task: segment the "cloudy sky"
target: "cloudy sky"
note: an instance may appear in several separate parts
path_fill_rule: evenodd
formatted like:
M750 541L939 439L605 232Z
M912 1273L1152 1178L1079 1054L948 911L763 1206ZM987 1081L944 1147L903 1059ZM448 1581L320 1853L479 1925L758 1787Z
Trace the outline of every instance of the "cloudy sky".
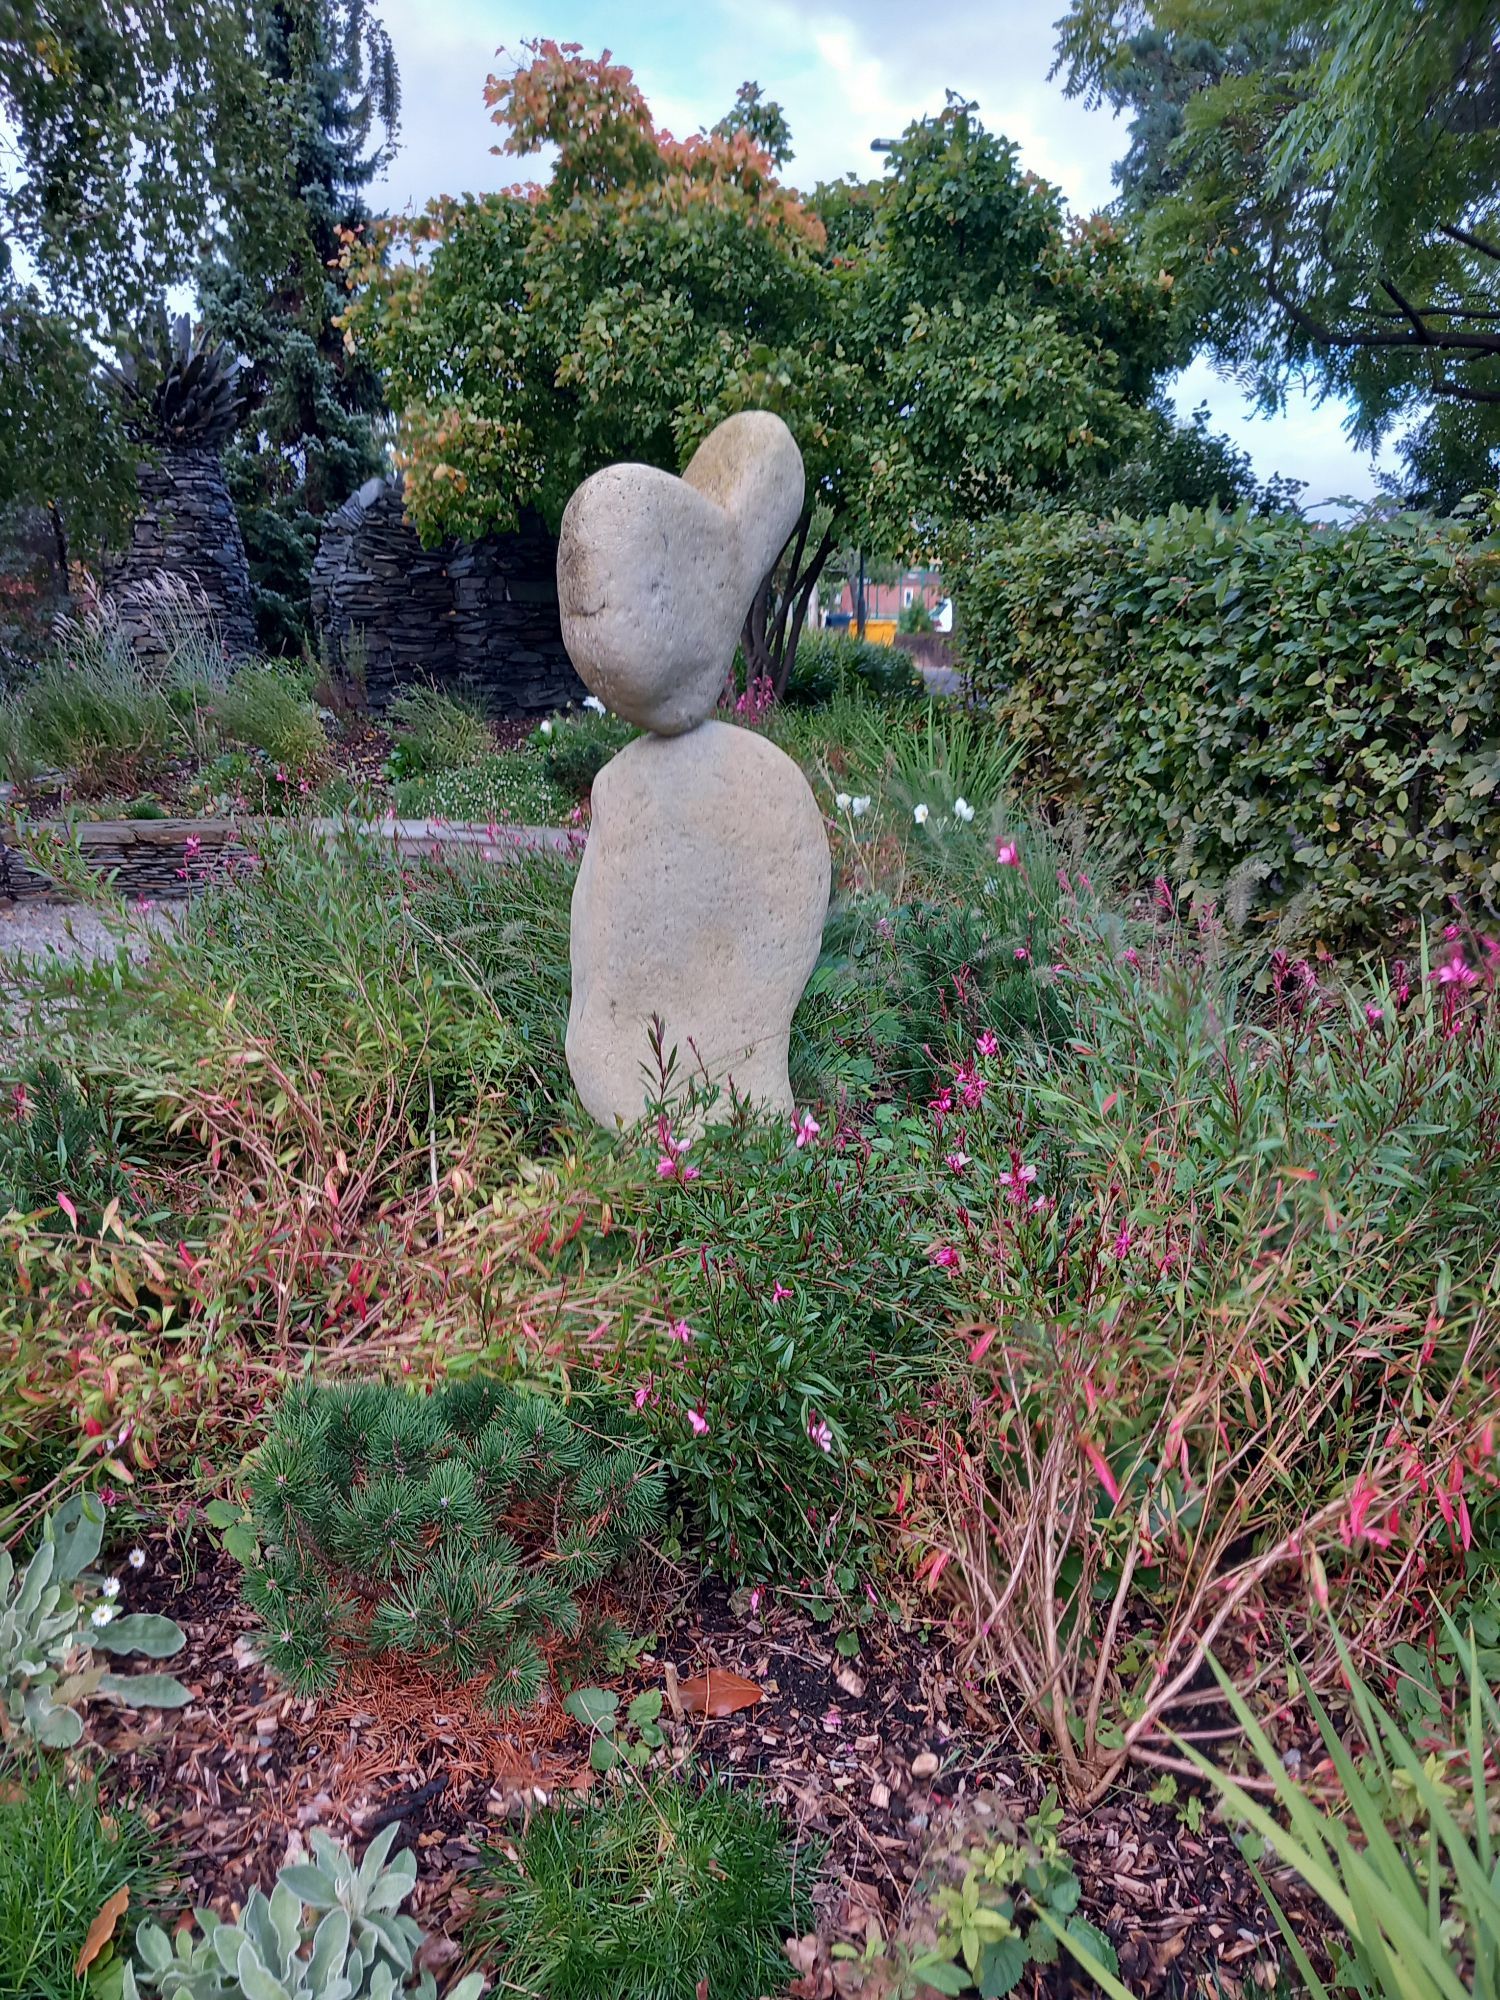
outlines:
M879 169L870 141L898 134L912 118L940 107L950 86L978 100L986 122L1017 142L1025 165L1056 183L1074 207L1088 210L1111 199L1111 162L1123 149L1123 130L1106 111L1089 112L1047 80L1058 0L678 0L531 0L375 0L396 47L403 88L402 147L374 202L399 209L439 193L476 192L509 184L539 167L490 154L497 135L482 100L485 76L523 59L523 41L537 36L580 42L591 55L607 47L635 71L659 123L682 135L712 123L731 105L739 82L752 77L785 106L796 153L787 175L796 184ZM1176 385L1181 410L1207 400L1216 424L1248 449L1261 476L1278 472L1305 480L1309 505L1340 495L1367 497L1374 489L1374 468L1343 436L1343 407L1300 398L1277 418L1260 417L1236 387L1199 362Z

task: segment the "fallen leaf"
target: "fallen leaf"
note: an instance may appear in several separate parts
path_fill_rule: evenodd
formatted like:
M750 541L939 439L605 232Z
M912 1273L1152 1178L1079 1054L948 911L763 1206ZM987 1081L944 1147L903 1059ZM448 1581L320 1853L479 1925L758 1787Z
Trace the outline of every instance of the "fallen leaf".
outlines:
M678 1682L678 1695L684 1712L722 1718L758 1704L764 1699L764 1689L758 1684L728 1670L710 1669L704 1676Z
M118 1922L128 1906L129 1898L129 1886L121 1886L103 1905L91 1923L75 1964L75 1976L81 1979L112 1937Z

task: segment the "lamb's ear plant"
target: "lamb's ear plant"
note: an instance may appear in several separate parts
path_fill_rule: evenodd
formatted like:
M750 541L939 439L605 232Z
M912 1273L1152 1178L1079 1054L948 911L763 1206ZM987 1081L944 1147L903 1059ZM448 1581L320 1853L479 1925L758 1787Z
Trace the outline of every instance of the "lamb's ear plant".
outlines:
M1334 1634L1368 1757L1358 1767L1319 1699L1296 1674L1343 1792L1344 1812L1327 1810L1313 1801L1288 1772L1249 1706L1217 1661L1212 1662L1220 1686L1272 1786L1286 1823L1187 1743L1179 1746L1222 1795L1230 1811L1320 1898L1345 1932L1350 1963L1339 1968L1338 1990L1352 1990L1373 2000L1500 2000L1500 1856L1493 1830L1486 1760L1500 1742L1500 1704L1478 1670L1472 1635L1465 1643L1445 1618L1469 1679L1464 1738L1445 1773L1418 1749L1357 1673L1343 1636ZM1257 1868L1251 1866L1311 2000L1328 2000L1329 1992ZM1406 1792L1418 1808L1415 1824L1408 1827L1391 1807L1398 1788Z
M438 2000L433 1973L414 1969L424 1935L414 1919L400 1911L416 1884L416 1861L409 1849L389 1858L398 1827L390 1826L375 1839L358 1864L322 1830L312 1832L314 1860L284 1865L269 1898L258 1888L250 1895L239 1923L226 1925L209 1910L196 1911L197 1931L180 1930L174 1943L158 1925L144 1923L136 1935L137 1965L125 1969L121 2000L142 2000L145 1993L167 2000L399 2000ZM480 1974L469 1974L450 1990L446 2000L478 2000L485 1987Z
M8 1551L0 1548L0 1741L28 1737L45 1748L70 1748L81 1740L84 1721L78 1705L100 1696L133 1707L177 1708L192 1698L181 1682L166 1674L121 1675L94 1661L94 1653L135 1654L154 1659L167 1658L182 1648L185 1636L173 1620L154 1614L116 1614L117 1584L91 1570L101 1547L105 1509L92 1495L74 1495L45 1520L38 1546L21 1570Z

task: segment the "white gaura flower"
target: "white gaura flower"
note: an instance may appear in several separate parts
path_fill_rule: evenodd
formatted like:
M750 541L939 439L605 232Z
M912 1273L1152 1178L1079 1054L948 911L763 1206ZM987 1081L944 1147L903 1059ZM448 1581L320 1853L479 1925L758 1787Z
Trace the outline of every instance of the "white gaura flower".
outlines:
M913 810L913 817L916 825L924 825L929 817L929 806L924 802L916 805Z
M845 792L841 792L836 795L835 802L836 808L841 812L850 810L852 803L851 795Z
M975 816L975 808L964 799L960 797L954 800L953 813L955 819L966 824L972 822Z
M553 734L554 725L552 719L548 718L543 720L539 726L541 734L545 737L549 737Z
M607 713L605 704L597 696L590 694L584 698L582 705L584 709L602 715Z
M91 1622L97 1628L106 1627L115 1617L115 1610L112 1604L99 1604L93 1611L91 1615Z
M872 804L872 798L868 795L854 796L850 802L850 809L854 817L862 817L870 808Z

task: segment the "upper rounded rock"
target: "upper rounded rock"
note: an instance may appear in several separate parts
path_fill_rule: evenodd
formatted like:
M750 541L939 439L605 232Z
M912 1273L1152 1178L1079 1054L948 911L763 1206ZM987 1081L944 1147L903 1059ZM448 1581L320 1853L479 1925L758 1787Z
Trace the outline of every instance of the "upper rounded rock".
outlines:
M705 439L680 478L646 465L620 462L591 476L576 489L564 514L558 552L558 590L564 642L581 678L612 712L661 735L681 734L714 713L751 600L795 526L803 504L804 475L800 452L787 426L770 411L747 411L726 419Z

